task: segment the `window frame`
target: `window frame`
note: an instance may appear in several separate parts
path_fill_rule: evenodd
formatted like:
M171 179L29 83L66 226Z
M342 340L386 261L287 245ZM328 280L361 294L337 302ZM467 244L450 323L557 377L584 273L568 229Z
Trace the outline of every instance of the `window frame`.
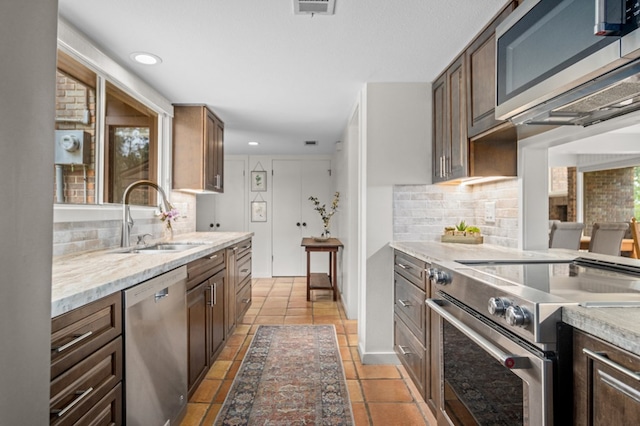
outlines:
M168 194L171 188L171 144L173 108L171 102L144 81L105 54L79 31L63 20L59 18L57 49L96 74L96 147L95 151L96 195L96 204L64 204L54 203L54 222L66 222L121 219L122 208L120 203L105 203L106 145L105 139L107 128L105 120L106 104L106 86L108 82L156 114L157 118L154 128L157 136L157 154L154 169L155 180ZM132 210L137 211L138 217L154 217L155 207L134 206Z

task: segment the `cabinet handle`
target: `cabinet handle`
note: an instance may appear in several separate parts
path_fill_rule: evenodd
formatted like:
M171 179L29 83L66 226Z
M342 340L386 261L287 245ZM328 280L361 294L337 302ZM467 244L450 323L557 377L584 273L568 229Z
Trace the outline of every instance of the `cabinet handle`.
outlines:
M624 367L608 358L607 354L604 352L598 352L592 351L584 347L582 350L584 354L606 365L620 373L636 381L640 381L640 376L639 374Z
M406 302L406 301L399 299L398 298L398 303L403 307L408 307L412 306L411 304Z
M247 246L242 246L242 249L248 249L252 247L249 245L245 245Z
M407 269L411 269L411 266L410 265L406 265L399 263L396 264L401 268L406 270Z
M302 226L301 225L300 222L297 222L296 225L298 227Z
M440 178L444 177L443 174L443 168L444 170L443 163L443 156L440 156L439 159L439 172L438 174Z
M242 299L242 303L247 304L252 301L250 300L252 299Z
M406 350L406 348L400 345L398 345L398 347L400 351L403 356L411 355L412 354L411 352Z
M245 273L248 272L248 269L243 269L239 272Z
M71 409L79 403L93 391L92 386L86 390L82 391L76 391L75 394L79 396L76 398L69 404L64 408L59 410L57 409L51 410L51 414L57 415L57 417L61 417L67 413Z
M214 285L210 285L209 287L210 295L210 300L208 304L211 308L212 307L215 305L215 298Z
M218 257L218 254L215 254L211 256L210 255L209 259L212 260Z
M215 179L215 188L216 188L220 189L221 187L220 182L221 178L220 174L216 174Z
M236 247L233 247L233 251L237 251L238 249L237 245Z
M81 335L76 335L76 338L69 342L63 345L56 347L52 348L52 350L54 350L58 353L59 353L73 346L91 335L92 335L92 331L89 331Z

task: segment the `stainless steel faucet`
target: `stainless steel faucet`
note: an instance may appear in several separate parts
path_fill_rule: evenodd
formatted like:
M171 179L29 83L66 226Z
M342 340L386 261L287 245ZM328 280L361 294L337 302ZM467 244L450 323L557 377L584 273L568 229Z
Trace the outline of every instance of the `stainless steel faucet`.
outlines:
M122 203L123 207L123 217L121 239L121 247L130 247L130 233L134 223L130 213L129 198L130 192L137 187L142 186L148 186L155 189L161 196L165 211L168 212L173 208L167 198L165 193L162 188L152 181L146 180L139 180L131 184L124 190Z

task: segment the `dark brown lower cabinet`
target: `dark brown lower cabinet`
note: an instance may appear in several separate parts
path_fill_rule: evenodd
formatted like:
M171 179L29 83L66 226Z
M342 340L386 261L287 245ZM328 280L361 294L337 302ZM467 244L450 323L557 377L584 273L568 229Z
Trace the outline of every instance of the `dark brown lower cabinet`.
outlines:
M640 424L640 370L640 357L578 330L574 330L573 358L574 388L574 425L635 425Z
M122 315L122 295L118 292L56 317L52 319L51 356L50 413L50 424L58 426L67 425L122 425L122 390L123 362Z
M224 296L226 284L225 255L223 250L205 258L194 261L188 265L187 301L188 347L188 395L191 397L222 349L225 338L225 305ZM189 273L190 268L193 273Z

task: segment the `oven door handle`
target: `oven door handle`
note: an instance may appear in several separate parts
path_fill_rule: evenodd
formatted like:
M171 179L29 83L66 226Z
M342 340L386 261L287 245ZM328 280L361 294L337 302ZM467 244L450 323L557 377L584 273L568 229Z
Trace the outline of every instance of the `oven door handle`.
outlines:
M470 328L457 318L445 310L441 305L444 301L433 299L427 299L425 304L435 312L454 326L475 343L481 347L504 366L510 369L527 369L531 367L530 360L526 357L506 353L497 347L488 340Z

